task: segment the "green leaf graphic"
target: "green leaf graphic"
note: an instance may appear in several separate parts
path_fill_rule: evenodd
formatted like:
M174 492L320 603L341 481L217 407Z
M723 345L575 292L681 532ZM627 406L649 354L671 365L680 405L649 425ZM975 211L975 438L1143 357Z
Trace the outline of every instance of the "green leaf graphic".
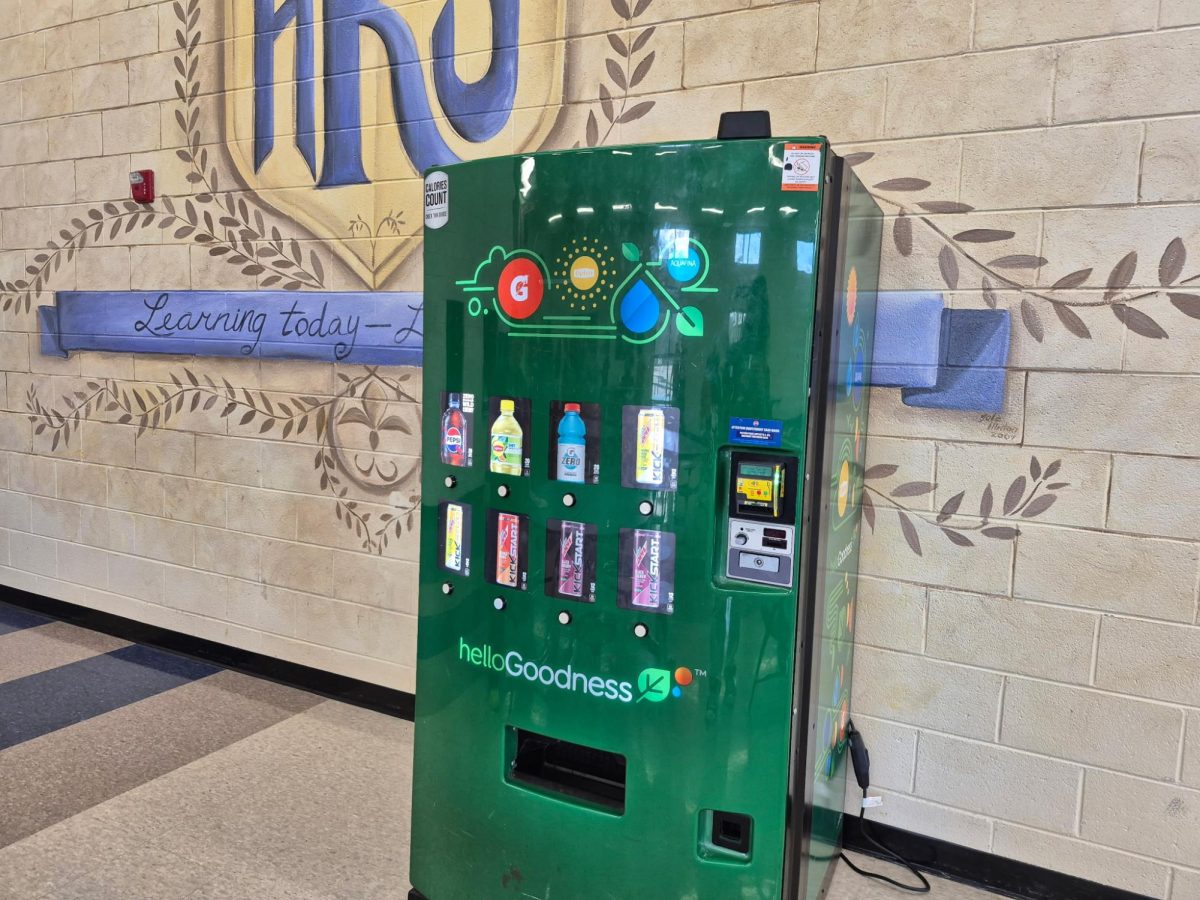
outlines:
M671 685L671 673L667 670L655 668L648 668L641 672L637 681L637 687L639 694L637 701L648 700L652 702L661 702L668 697Z
M699 309L693 306L685 306L679 312L676 318L676 325L678 330L682 335L695 337L702 336L704 332L703 314Z
M626 259L632 262L639 262L641 258L640 251L636 245L632 243L626 242L622 244L622 252Z

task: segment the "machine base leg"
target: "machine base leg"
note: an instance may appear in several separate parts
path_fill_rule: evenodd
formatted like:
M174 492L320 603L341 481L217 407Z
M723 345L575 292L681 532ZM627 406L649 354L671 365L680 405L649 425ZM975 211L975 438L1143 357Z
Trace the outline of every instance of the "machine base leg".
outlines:
M410 890L408 896L408 900L429 900L425 896L414 888Z

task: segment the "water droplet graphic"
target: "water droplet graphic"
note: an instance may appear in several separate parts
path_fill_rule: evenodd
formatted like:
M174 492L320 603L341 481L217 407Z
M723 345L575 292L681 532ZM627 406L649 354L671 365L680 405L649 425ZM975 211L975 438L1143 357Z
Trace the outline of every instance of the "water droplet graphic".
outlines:
M644 334L652 330L659 321L662 309L661 302L644 280L638 278L620 300L619 307L620 320L624 327L634 334Z

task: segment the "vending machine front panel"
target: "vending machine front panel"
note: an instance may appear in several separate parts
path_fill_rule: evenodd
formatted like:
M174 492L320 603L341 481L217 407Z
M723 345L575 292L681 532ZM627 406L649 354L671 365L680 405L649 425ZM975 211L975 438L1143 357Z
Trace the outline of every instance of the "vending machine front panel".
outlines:
M820 892L840 827L850 636L866 420L864 368L869 358L879 246L879 211L822 137L666 144L553 152L464 163L431 171L437 208L426 229L423 472L412 869L413 897L443 900L502 898L796 898Z

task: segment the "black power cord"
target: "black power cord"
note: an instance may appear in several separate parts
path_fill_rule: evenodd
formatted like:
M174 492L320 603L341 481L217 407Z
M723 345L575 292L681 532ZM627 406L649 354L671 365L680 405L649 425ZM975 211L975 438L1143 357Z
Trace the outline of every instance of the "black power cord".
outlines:
M931 889L930 883L914 865L869 833L865 816L865 805L860 805L859 815L860 831L865 838L869 842L888 858L909 870L920 881L921 886L909 885L878 873L869 872L860 868L843 853L838 854L842 861L853 871L859 875L889 884L901 890L914 893L929 893ZM847 728L847 736L855 777L861 789L864 803L870 783L869 773L870 767L869 754L861 735L854 727L853 722L849 722Z

